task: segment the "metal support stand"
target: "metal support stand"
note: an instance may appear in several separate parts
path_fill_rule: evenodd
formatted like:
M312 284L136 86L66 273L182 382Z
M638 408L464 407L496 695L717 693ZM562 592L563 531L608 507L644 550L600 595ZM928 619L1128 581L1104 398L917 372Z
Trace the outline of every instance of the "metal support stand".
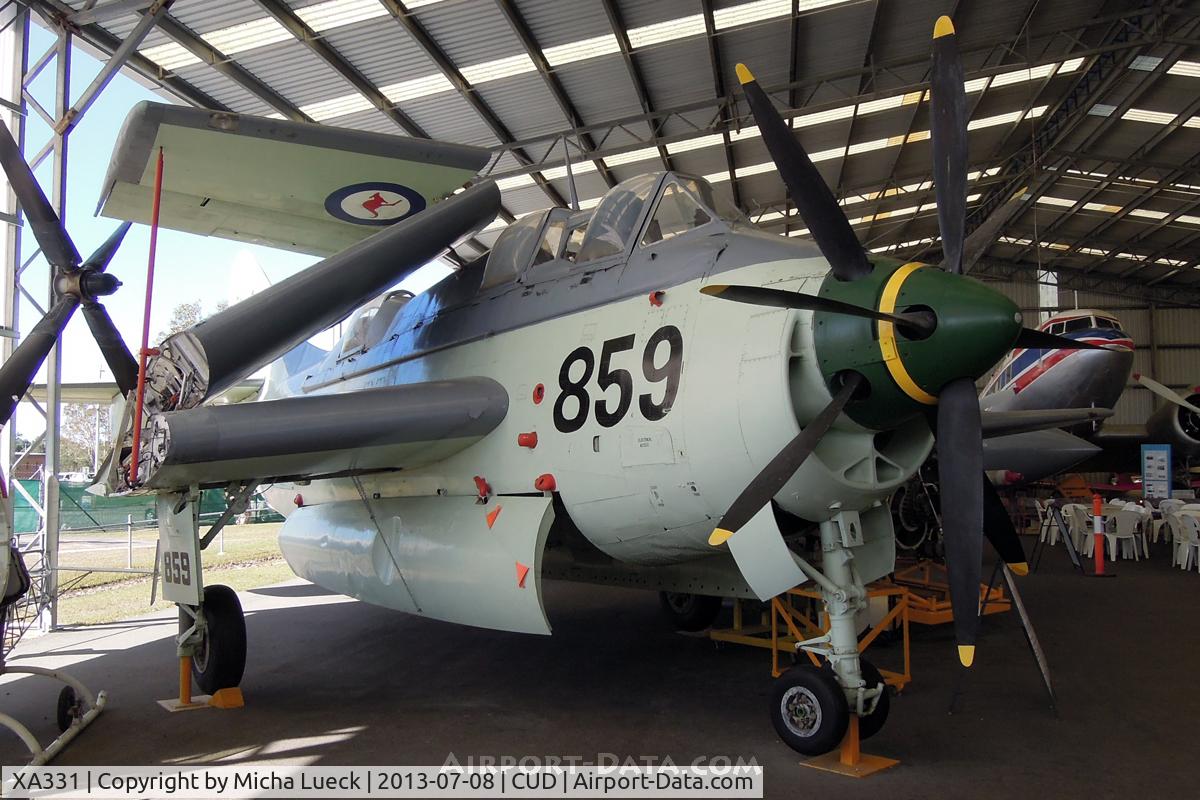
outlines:
M880 756L862 753L859 732L859 718L852 714L849 721L846 735L838 749L824 755L812 758L802 763L803 766L856 778L866 777L899 764L899 760Z

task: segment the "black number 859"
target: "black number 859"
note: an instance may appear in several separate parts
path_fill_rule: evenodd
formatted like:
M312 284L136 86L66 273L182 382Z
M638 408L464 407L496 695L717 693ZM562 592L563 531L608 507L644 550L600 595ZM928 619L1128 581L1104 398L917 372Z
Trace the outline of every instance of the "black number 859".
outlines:
M604 427L613 427L625 417L632 405L635 379L628 370L610 366L614 355L634 349L635 335L629 334L603 341L597 372L595 355L589 347L581 346L568 354L560 369L558 382L561 391L555 403L553 413L555 428L564 434L578 431L586 422L592 405L587 386L595 371L600 396L594 404L597 423ZM638 405L643 417L651 421L660 420L668 414L677 395L682 365L683 345L681 332L674 326L664 326L651 335L646 344L642 358L642 374L651 383L666 382L663 398L657 403L649 392L638 396ZM665 342L668 351L666 361L661 366L655 365L655 357ZM606 391L615 385L619 391L614 402L610 402ZM573 415L567 416L568 404L572 407ZM582 372L573 379L572 372ZM582 371L575 367L582 363Z

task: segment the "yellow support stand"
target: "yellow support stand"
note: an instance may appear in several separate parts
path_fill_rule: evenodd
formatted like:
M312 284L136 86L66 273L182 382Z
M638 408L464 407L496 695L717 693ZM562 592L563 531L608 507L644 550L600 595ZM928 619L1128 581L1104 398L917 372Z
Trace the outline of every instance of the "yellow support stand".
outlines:
M734 623L731 628L710 630L709 635L712 640L761 647L772 651L771 669L774 677L780 677L788 664L781 665L780 653L795 654L797 642L821 636L828 631L828 622L822 613L819 619L814 619L793 604L793 598L821 599L818 591L800 588L794 588L772 599L769 624L765 614L758 625L745 624L741 600L734 600ZM903 672L880 669L885 682L900 692L912 681L909 632L910 592L904 587L883 583L867 586L867 598L887 597L893 605L888 612L859 643L859 653L864 652L884 630L897 625L901 626L903 646ZM812 653L806 653L815 666L820 666L820 660Z
M244 697L239 687L224 688L211 695L192 695L190 663L190 658L185 656L179 658L179 696L175 698L156 701L159 705L169 712L187 711L212 707L223 709L240 708L244 706Z
M859 732L859 717L851 713L846 735L838 750L802 762L803 766L852 777L862 778L897 765L899 761L895 759L862 753Z

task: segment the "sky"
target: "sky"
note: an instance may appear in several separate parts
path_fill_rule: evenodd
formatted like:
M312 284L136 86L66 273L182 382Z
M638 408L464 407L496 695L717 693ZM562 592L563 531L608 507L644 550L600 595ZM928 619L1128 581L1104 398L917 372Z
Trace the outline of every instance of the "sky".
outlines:
M314 257L260 246L160 229L158 240L149 336L151 346L157 345L156 334L166 328L174 306L199 300L205 313L212 313L220 302L235 302L320 260ZM121 73L113 79L68 138L66 229L84 259L115 229L119 221L94 215L115 140L128 111L140 101L163 99ZM107 270L124 283L116 294L102 301L132 352L140 346L149 244L149 226L134 225ZM111 379L81 314L76 314L63 335L62 381L83 382ZM73 101L85 90L101 67L100 63L80 49L73 50L71 84ZM49 138L50 128L32 111L26 125L26 155L31 158ZM40 255L23 276L24 285L43 303L48 279L48 267ZM55 70L52 62L30 87L33 96L48 109L53 103ZM436 261L400 285L419 292L448 273L446 265ZM31 64L55 41L53 35L34 24L31 28L29 53ZM27 333L41 316L27 300L22 298L18 328ZM51 166L48 158L35 173L50 197ZM23 235L22 261L37 249L31 235ZM24 432L37 412L25 412L19 428Z

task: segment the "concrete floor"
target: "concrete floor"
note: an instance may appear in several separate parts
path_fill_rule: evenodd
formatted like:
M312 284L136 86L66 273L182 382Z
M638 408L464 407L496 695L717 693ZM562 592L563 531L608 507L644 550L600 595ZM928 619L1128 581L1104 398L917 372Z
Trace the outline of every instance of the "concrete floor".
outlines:
M862 782L809 770L774 735L765 708L771 683L766 651L714 644L667 630L651 593L550 582L545 593L556 636L543 638L483 631L419 619L356 603L299 582L244 593L251 652L243 685L248 705L242 710L166 714L153 701L176 690L170 616L56 633L22 644L11 662L70 667L90 686L109 690L110 707L59 760L62 764L150 764L214 760L334 765L443 764L451 752L462 763L477 756L670 756L677 764L717 755L756 759L765 769L766 796L911 797L1155 797L1196 797L1196 776L1189 757L1200 738L1200 695L1194 690L1200 655L1195 635L1200 575L1169 568L1166 548L1160 545L1151 562L1119 562L1116 580L1085 579L1070 572L1062 548L1049 553L1039 573L1021 582L1058 685L1059 717L1054 717L1014 613L987 618L959 713L947 714L958 671L949 629L914 629L914 683L892 703L890 723L865 749L900 759L903 765ZM54 735L55 686L39 678L0 682L0 709L32 724L45 740ZM24 760L15 737L0 734L0 764ZM896 645L872 654L884 666L900 656Z

